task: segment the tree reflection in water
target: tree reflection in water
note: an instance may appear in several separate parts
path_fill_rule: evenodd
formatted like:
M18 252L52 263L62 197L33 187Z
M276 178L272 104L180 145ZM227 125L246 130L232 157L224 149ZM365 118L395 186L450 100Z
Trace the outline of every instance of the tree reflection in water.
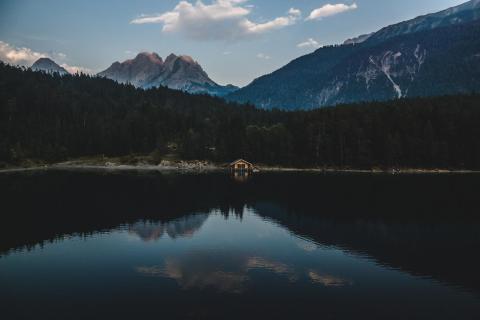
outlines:
M411 307L434 312L439 318L451 316L443 307L432 310L435 298L448 299L450 308L463 315L480 310L480 280L477 274L480 263L474 254L480 247L479 221L476 204L480 182L476 175L411 176L294 174L256 174L240 184L225 174L181 175L47 171L39 173L0 175L2 222L0 226L0 271L7 275L4 288L15 291L22 287L15 281L18 270L30 270L29 274L44 274L34 279L36 283L61 281L81 293L85 284L104 295L125 294L129 301L149 310L152 295L131 296L127 292L139 290L162 296L172 307L187 300L193 315L203 314L208 318L235 309L239 316L248 312L271 314L273 300L292 302L278 306L285 318L297 314L299 305L305 313L314 311L313 305L320 303L329 313L339 307L332 298L349 307L342 318L348 319L361 309L366 310L370 305L359 305L366 299L382 300L387 315L394 310L406 316L399 302L410 297L412 289L422 293ZM82 282L75 282L65 270L83 271L69 262L78 261L98 267ZM112 284L103 291L97 285L112 276L128 290L123 291ZM56 251L66 258L50 264L43 261ZM236 307L253 303L251 299L264 301L262 306L254 305L240 312ZM224 305L208 306L210 299L223 301ZM7 300L13 297L0 289L0 295ZM21 256L28 257L28 264L20 264ZM182 307L170 315L184 315ZM28 290L18 294L28 300ZM50 265L51 271L40 269L44 265ZM235 300L228 300L228 295L236 296ZM111 272L102 272L108 265ZM41 285L34 290L46 290ZM87 296L75 296L80 301Z

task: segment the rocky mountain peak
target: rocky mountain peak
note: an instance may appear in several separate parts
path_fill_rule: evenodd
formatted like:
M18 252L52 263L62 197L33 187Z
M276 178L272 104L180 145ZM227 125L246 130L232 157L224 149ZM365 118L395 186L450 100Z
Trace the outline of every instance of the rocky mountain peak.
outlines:
M197 64L196 60L195 62L194 59L190 56L186 55L182 55L178 57L180 58L178 59L180 59L185 62L188 63L193 64Z
M165 60L165 64L171 64L178 58L177 55L176 55L172 53L170 55L169 54Z
M145 52L140 52L133 60L133 61L137 60L138 61L148 61L155 64L163 64L163 61L161 57L156 53L152 52L153 53Z
M192 93L208 93L214 95L223 95L239 89L233 86L221 86L214 82L202 68L191 56L185 55L178 56L172 53L164 61L157 53L141 52L133 59L127 60L121 63L114 63L107 69L98 75L123 83L129 83L138 87L145 88L152 88L162 86L166 86L170 88L185 91Z

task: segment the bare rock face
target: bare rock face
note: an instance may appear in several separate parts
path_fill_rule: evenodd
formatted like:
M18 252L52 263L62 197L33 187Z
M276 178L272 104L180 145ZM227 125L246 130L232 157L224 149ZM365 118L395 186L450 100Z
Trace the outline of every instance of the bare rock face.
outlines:
M61 75L66 75L70 73L67 70L60 66L52 60L48 58L40 58L30 67L34 71L43 72L51 74L53 74L57 73Z
M122 62L116 62L104 71L99 73L98 76L105 77L116 81L120 83L128 83L141 88L148 89L162 86L191 93L195 93L217 95L225 95L237 89L235 86L221 86L211 80L207 74L197 62L191 56L179 56L171 54L163 62L162 58L155 53L148 53L144 52L139 54L133 59Z
M120 83L128 83L138 87L145 87L159 75L163 70L163 61L156 53L140 53L133 59L127 60L121 63L117 62L113 63L110 68L98 74L98 76L105 77L116 81Z

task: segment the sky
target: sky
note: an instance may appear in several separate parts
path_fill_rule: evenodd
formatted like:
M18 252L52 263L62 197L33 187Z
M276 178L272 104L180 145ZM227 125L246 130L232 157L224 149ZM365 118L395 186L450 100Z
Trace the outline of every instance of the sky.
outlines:
M463 3L467 0L251 0L12 0L0 0L0 60L13 64L30 66L39 57L48 56L72 72L81 71L91 73L99 72L107 68L114 62L132 58L139 52L156 52L164 58L171 53L189 55L199 62L212 79L220 84L246 85L255 78L272 72L295 58L309 53L324 45L339 44L349 38L376 31L385 26Z

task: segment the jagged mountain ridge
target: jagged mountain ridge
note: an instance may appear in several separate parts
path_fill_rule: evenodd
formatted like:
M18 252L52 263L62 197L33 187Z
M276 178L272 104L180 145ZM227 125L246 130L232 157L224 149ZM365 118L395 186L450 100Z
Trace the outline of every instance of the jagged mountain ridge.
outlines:
M263 109L279 108L291 110L300 109L310 109L342 103L393 99L401 97L428 96L452 93L463 93L479 90L480 71L478 66L480 61L480 31L478 22L480 17L480 0L473 0L459 6L384 28L362 41L352 39L345 45L320 48L313 53L299 58L271 74L255 79L252 83L228 96L227 99L239 102L250 102Z
M34 71L38 71L48 73L50 74L57 73L61 75L66 75L70 73L64 68L59 65L49 58L39 58L30 68Z
M189 56L179 56L172 54L167 57L164 61L157 53L148 53L144 52L139 54L133 59L127 60L121 63L117 62L113 63L108 69L97 74L98 76L108 78L116 81L120 83L129 83L137 87L148 89L163 86L191 93L202 93L221 96L229 93L239 88L231 85L225 86L219 85L209 78L207 74L197 62Z

